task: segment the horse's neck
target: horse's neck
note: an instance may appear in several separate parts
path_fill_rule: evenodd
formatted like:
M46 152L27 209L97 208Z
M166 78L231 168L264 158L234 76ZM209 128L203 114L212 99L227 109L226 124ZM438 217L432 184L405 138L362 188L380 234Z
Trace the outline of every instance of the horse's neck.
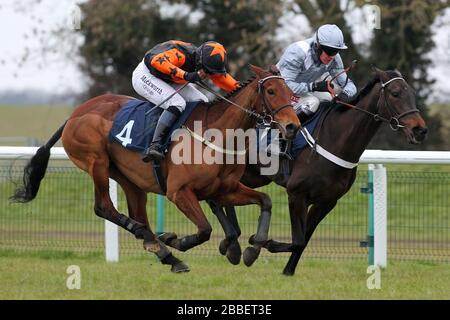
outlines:
M254 118L240 108L225 101L221 101L216 105L211 106L210 114L207 124L208 128L213 128L221 130L230 129L241 129L246 130L252 127L255 122ZM257 94L255 86L255 83L250 83L233 97L228 99L245 109L250 111L256 100Z
M340 114L335 113L336 118L331 114L327 119L328 124L323 125L330 129L328 136L332 141L333 148L337 155L349 161L357 162L380 127L381 122L375 121L374 117L358 110L349 110ZM358 102L356 106L373 113L377 113L378 107L379 93L376 85L370 93ZM323 146L326 148L329 146Z

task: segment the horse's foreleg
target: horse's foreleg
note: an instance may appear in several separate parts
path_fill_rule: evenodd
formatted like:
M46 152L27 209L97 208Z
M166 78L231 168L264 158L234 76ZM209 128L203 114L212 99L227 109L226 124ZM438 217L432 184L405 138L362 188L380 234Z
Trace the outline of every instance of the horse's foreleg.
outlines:
M135 237L144 239L144 248L148 251L155 253L162 263L172 265L172 272L182 272L189 271L189 268L182 262L172 255L170 251L166 248L164 244L157 240L155 236L147 226L118 212L114 206L109 195L109 177L108 160L106 159L97 158L91 167L90 174L94 180L95 190L95 205L94 210L97 215L114 223L135 235Z
M206 200L211 209L218 219L225 233L225 239L221 241L219 246L219 250L221 254L226 256L231 263L235 265L239 264L241 255L241 249L238 240L237 240L240 234L240 230L236 231L231 220L225 213L222 207L220 206L212 200Z
M247 266L251 266L258 257L262 247L267 240L270 223L272 203L270 198L267 194L256 191L245 186L241 183L239 183L238 187L234 192L225 194L217 197L216 199L219 204L223 206L239 206L251 204L257 204L261 207L261 212L258 223L257 232L254 236L253 247L248 247L244 252L244 262Z
M203 211L200 206L198 199L194 192L189 187L184 187L167 196L186 216L189 219L197 226L198 230L197 234L190 235L180 238L179 238L173 233L162 234L159 239L168 245L181 251L186 251L209 240L212 229Z
M301 255L302 249L305 243L305 237L307 213L307 206L305 198L301 194L289 192L288 188L289 212L290 212L291 226L292 244L291 249L292 253L286 266L283 271L283 274L288 275L293 275Z
M292 243L289 243L281 242L271 239L270 239L264 243L263 247L267 249L268 251L272 253L291 252L294 250ZM249 244L254 244L254 240L252 236L249 240Z
M230 222L234 229L237 232L237 236L238 238L241 234L241 230L237 219L236 212L234 206L227 206L226 208L225 206L226 215L228 219L229 223Z
M300 258L302 254L313 234L315 230L318 225L323 219L336 205L337 201L331 201L331 202L315 204L310 208L307 215L306 226L305 231L303 231L301 237L294 237L294 227L292 231L293 235L292 253L288 262L283 270L283 274L288 275L294 275L296 267ZM301 238L303 243L299 244L295 243L295 239L299 240L297 239Z

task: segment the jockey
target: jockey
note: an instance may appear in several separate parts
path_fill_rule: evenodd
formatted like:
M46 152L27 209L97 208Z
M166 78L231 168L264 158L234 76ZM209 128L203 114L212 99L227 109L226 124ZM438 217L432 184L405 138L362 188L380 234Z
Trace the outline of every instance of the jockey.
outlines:
M137 93L156 105L163 104L159 106L164 109L157 124L151 144L145 151L143 161L147 162L151 160L162 160L164 155L161 149L161 144L175 122L184 110L188 101L201 101L208 102L208 98L191 84L206 78L211 79L215 85L226 91L232 91L240 85L232 76L227 73L227 53L222 45L213 41L204 42L200 47L195 47L193 44L175 40L171 40L166 42L158 44L147 52L143 60L133 72L132 81L133 87ZM190 83L177 92L185 83ZM161 103L172 95L165 103Z
M347 49L342 32L336 25L325 24L319 27L314 36L303 41L296 42L287 47L277 65L287 84L294 93L292 100L293 106L298 115L309 116L316 112L321 101L326 100L330 102L333 98L326 82L343 70L344 66L341 58L339 54L340 50ZM330 85L334 90L337 95L337 98L343 101L348 101L357 94L357 90L353 82L343 73L336 78Z

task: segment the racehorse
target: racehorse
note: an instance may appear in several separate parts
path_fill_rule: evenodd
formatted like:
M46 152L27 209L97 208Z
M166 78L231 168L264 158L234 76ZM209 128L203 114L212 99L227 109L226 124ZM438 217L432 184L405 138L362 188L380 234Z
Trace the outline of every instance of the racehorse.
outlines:
M88 100L76 108L65 124L61 126L45 145L39 148L25 168L23 180L24 184L10 199L17 202L29 202L35 198L47 168L51 148L61 137L64 148L72 162L91 176L95 189L95 214L116 224L130 232L138 239L144 239L144 249L155 254L163 264L169 264L173 272L189 271L188 267L168 250L165 244L180 250L185 251L209 240L212 229L199 204L200 200L211 199L224 206L258 204L261 209L260 223L257 229L257 245L248 248L244 253L250 261L257 259L262 245L267 239L271 210L271 201L269 196L246 187L239 181L245 169L245 164L231 163L189 163L175 164L172 157L172 151L180 141L172 143L168 151L168 155L160 165L167 183L166 195L198 228L198 233L179 238L171 232L157 239L149 226L146 209L147 193L163 193L152 170L153 164L143 162L139 153L130 151L108 140L108 135L116 115L122 107L134 98L126 96L107 94ZM228 95L229 100L200 103L190 115L184 126L192 130L194 121L203 121L202 126L218 129L225 134L226 129L249 129L256 125L257 120L269 118L276 124L284 136L289 139L294 137L300 123L290 103L291 91L273 67L268 71L255 66L250 66L256 76ZM119 182L126 195L129 217L118 212L114 207L109 195L109 177ZM209 146L201 144L202 152ZM191 136L191 144L196 143Z
M387 122L393 130L401 129L410 143L417 144L424 140L428 131L416 105L414 92L398 71L383 71L375 68L375 74L372 80L365 86L351 103L338 103L322 115L313 135L323 148L342 159L355 164L354 168L350 169L336 164L311 149L303 149L294 161L290 161L291 173L286 179L276 179L277 177L262 176L258 165L248 165L241 180L245 185L254 188L266 185L273 181L286 188L288 196L292 238L292 243L282 243L270 239L263 245L271 252L291 252L290 258L282 273L286 275L294 275L297 264L313 233L319 223L335 206L340 198L345 195L355 181L357 168L356 164L383 121ZM226 214L219 205L209 201L212 211L221 218L226 237L220 244L219 249L222 254L228 254L228 248L231 244L236 248L240 231L234 208L226 207ZM253 235L248 242L253 243Z

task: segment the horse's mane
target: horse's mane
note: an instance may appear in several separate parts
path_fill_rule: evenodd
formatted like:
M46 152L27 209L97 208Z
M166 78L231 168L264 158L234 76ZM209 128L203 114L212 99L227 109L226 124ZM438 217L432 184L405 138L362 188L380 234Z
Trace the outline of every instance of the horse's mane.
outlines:
M380 79L376 73L370 81L361 89L355 98L351 101L348 103L355 105L367 95L371 92L372 88L380 81ZM396 71L390 70L387 71L385 71L391 79L392 78L397 77L401 75Z

